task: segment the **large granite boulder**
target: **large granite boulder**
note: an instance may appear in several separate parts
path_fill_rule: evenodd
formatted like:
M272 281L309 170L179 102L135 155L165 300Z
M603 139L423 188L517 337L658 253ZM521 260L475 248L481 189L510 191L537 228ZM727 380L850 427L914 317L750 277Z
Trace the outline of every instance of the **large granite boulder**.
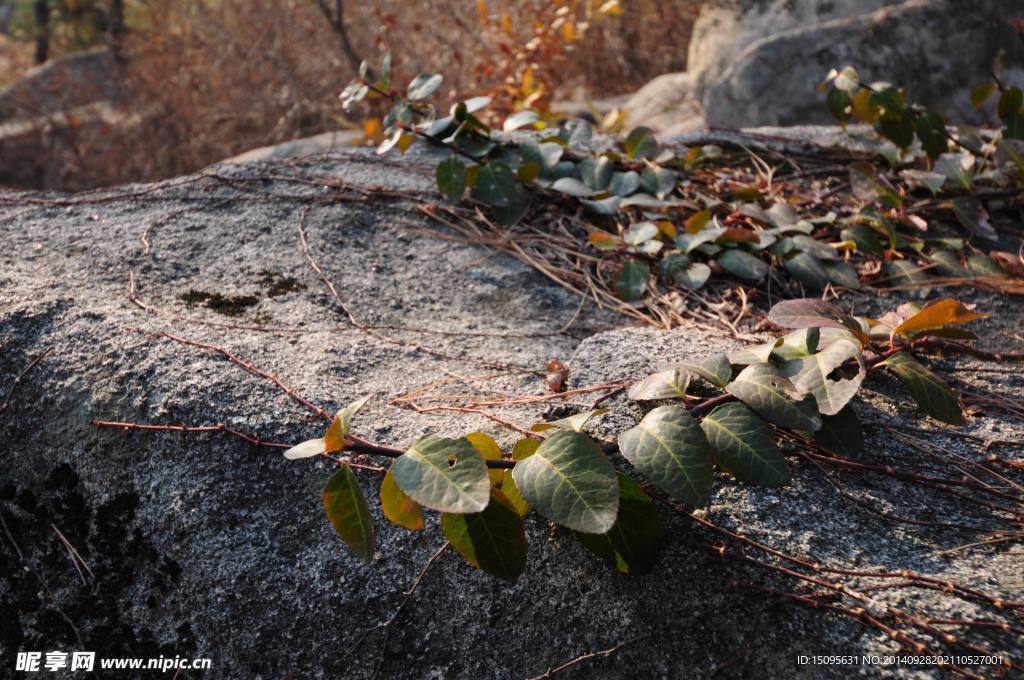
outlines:
M886 80L908 88L911 99L935 108L954 120L982 122L984 114L974 110L969 101L969 89L997 71L1010 83L1024 77L1024 44L1015 34L1014 18L1022 10L1011 0L964 3L953 0L851 0L843 3L826 0L709 0L702 8L690 39L687 78L663 79L639 91L627 105L634 113L632 123L649 123L666 131L682 125L684 132L703 123L714 128L828 122L828 114L816 86L831 67L856 65L865 81Z
M80 195L0 193L0 603L0 668L12 670L17 651L95 651L102 657L209 657L207 678L364 677L429 678L526 678L600 650L567 670L564 677L849 677L850 668L800 665L799 655L893 653L901 646L880 631L834 613L791 605L778 592L820 596L817 588L745 559L743 544L701 524L689 511L657 501L670 538L652 574L621 577L534 513L527 518L530 560L517 584L504 584L474 570L449 550L422 571L443 542L434 516L424 532L408 533L385 522L377 507L378 474L360 471L380 536L377 559L366 566L346 550L323 516L319 494L332 469L326 461L285 462L279 451L224 434L94 427L94 419L158 425L229 426L267 441L294 442L319 434L325 422L273 383L226 356L248 361L328 410L369 392L375 398L355 419L355 433L401 447L428 431L449 435L484 429L508 445L514 437L482 415L442 411L419 413L388 402L415 389L424 408L473 395L543 394L543 364L554 355L568 364L573 388L642 376L664 363L730 349L735 342L703 331L597 330L622 322L588 307L525 264L440 233L416 206L434 202L431 165L412 149L406 162L389 163L369 152L326 153L315 160L224 165L192 177ZM749 488L720 475L711 505L695 516L809 560L861 571L909 569L942 582L952 580L1007 600L1024 600L1019 544L963 548L977 533L880 518L859 503L901 516L995 529L1006 524L968 499L856 470L835 478L794 457L794 484L779 489ZM1006 619L986 601L925 587L874 588L888 583L816 572L817 579L868 588L852 601L889 623L899 610L945 619ZM927 460L928 474L947 474L992 454L983 443L1024 437L1024 422L978 415L965 438L928 426L924 438L953 458ZM919 421L915 410L882 390L856 406L872 427L867 464L917 465L922 453L884 428ZM1019 637L979 626L963 639L1019 660L1024 653ZM619 395L596 433L605 438L634 423L639 411ZM1020 375L976 373L969 378L1018 398L1024 393ZM1020 317L1012 300L975 296L987 308L1001 308L989 330ZM374 333L353 326L307 258L307 248L348 309ZM545 403L497 410L522 425L543 417ZM883 677L940 677L933 667L871 668ZM780 568L804 569L755 549L750 556ZM586 409L592 395L566 398L562 409ZM999 456L1018 456L1020 450L996 445ZM375 626L397 614L387 633Z

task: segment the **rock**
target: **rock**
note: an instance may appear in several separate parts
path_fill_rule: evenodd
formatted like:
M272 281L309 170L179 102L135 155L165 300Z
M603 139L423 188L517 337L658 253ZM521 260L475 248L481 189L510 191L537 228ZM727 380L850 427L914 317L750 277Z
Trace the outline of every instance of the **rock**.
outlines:
M817 87L831 68L854 65L865 82L888 81L908 89L910 100L936 109L954 122L984 123L989 112L975 110L969 100L969 91L996 70L1007 83L1024 79L1024 45L1017 38L1012 20L1019 8L1010 0L996 0L980 4L965 4L947 0L854 0L846 3L823 0L714 0L704 3L690 38L687 73L661 76L637 92L630 101L631 125L648 124L665 133L691 131L702 125L731 128L832 122Z
M120 70L111 52L105 47L58 57L29 71L19 80L0 91L0 123L7 122L17 119L29 119L70 110L103 101L112 102L120 99L121 93Z
M425 532L408 533L385 522L377 508L378 474L359 472L378 530L378 558L365 566L346 550L323 516L319 493L332 470L326 461L285 461L279 452L224 434L99 428L92 420L197 426L226 425L266 441L292 443L320 434L326 423L266 379L233 362L215 346L272 374L329 412L366 393L375 397L353 420L356 434L401 447L429 431L450 435L483 429L510 445L512 437L481 415L403 410L388 401L422 387L423 406L437 406L482 388L498 395L544 393L539 371L553 355L569 364L572 387L641 376L661 363L730 349L732 342L701 330L588 330L622 321L585 307L567 333L558 331L577 313L578 299L519 262L476 246L430 236L436 228L415 205L437 201L428 159L414 147L405 161L392 162L365 151L334 152L301 161L219 165L198 176L77 195L0 193L0 506L0 612L0 657L7 666L18 651L93 650L101 656L210 658L208 678L373 677L379 663L384 677L533 677L581 655L624 644L619 652L577 664L578 677L848 676L849 668L797 666L797 655L896 652L898 646L875 630L824 612L787 605L745 585L800 589L779 573L717 556L707 545L721 537L658 501L670 537L653 574L622 578L581 548L570 532L552 530L534 514L526 520L531 552L526 571L515 585L496 582L447 551L432 564L385 637L373 627L392 616L442 541L434 515ZM909 568L1021 600L1019 545L937 554L976 539L976 534L889 523L845 500L814 466L794 462L794 485L780 489L745 488L720 475L712 504L698 516L816 560L862 568ZM842 478L842 490L907 515L983 523L987 515L963 499L852 472ZM942 618L1003 616L985 605L931 590L898 588L865 595L872 608L922 609ZM875 428L868 460L909 464L922 454ZM882 393L857 407L866 420L897 424L916 415ZM979 417L967 432L986 439L1020 439L1020 421ZM304 219L305 242L346 307L373 332L355 329L305 257L299 226ZM980 443L929 430L928 438L971 460L987 454ZM969 639L1020 657L1019 639L978 628ZM598 434L635 422L636 408L617 397ZM971 380L999 379L1001 393L1021 397L1021 376L978 373ZM542 405L496 410L524 426L541 417ZM936 677L934 668L871 668L883 677ZM594 397L580 394L568 406L583 409ZM60 536L81 556L77 568Z
M266 146L250 150L221 162L228 163L237 163L292 158L327 152L342 147L351 146L364 136L361 132L353 130L340 130L327 132L274 145Z

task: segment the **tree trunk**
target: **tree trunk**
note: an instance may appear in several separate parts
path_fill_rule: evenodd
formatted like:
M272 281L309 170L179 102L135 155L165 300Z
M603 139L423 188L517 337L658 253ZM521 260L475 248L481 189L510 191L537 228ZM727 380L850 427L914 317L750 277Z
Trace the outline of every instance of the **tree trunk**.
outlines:
M35 0L34 7L35 20L37 27L37 31L35 55L35 60L37 64L41 64L47 61L48 57L50 36L49 6L47 0Z
M108 16L109 45L114 58L120 62L123 58L123 42L125 30L124 21L124 4L123 0L111 0Z

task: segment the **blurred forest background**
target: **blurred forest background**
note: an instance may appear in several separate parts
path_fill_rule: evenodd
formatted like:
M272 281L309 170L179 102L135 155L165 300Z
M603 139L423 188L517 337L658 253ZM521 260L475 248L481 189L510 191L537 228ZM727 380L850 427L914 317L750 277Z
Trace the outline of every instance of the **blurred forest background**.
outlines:
M557 101L585 102L633 91L656 75L685 69L688 38L700 0L377 0L359 2L336 0L0 0L0 88L8 88L0 97L0 183L69 190L176 176L253 148L332 130L365 126L368 138L376 134L372 124L346 118L337 96L364 58L375 64L389 51L397 81L425 71L445 74L444 98L485 94L495 97L495 114L528 107L544 111ZM11 121L14 95L34 97L33 107L46 121ZM37 82L32 93L14 91L27 74Z

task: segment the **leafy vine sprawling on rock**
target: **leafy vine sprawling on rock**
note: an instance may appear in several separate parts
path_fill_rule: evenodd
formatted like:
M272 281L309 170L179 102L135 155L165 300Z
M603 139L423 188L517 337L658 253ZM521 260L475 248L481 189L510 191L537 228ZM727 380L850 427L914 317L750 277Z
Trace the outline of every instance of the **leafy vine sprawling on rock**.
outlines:
M976 285L1011 286L1015 256L974 246L999 239L988 210L1016 206L1024 180L1020 140L1024 135L1021 89L996 83L975 89L976 106L996 90L1003 129L986 137L970 131L950 132L941 116L905 101L905 92L887 84L863 84L852 67L831 72L823 85L829 109L843 125L853 117L870 124L888 143L881 149L891 167L881 171L865 160L850 167L849 183L857 202L843 213L802 214L800 200L782 198L766 165L759 186L730 187L731 200L722 201L701 165L724 156L720 147L662 148L647 128L636 128L620 142L600 138L584 120L569 121L552 130L530 110L508 116L498 136L475 114L489 104L485 97L454 104L449 115L439 117L429 99L442 83L441 75L419 75L402 91L391 84L386 63L373 80L366 65L342 95L347 108L366 97L386 98L394 104L384 121L387 137L378 151L406 150L417 137L452 151L436 168L437 189L454 204L468 193L497 225L513 226L529 211L573 201L590 217L573 222L599 254L592 268L614 260L617 270L609 285L620 300L638 307L656 296L656 285L696 292L716 274L759 284L784 269L783 290L866 290L884 281L922 288L970 280ZM978 353L969 343L977 337L958 326L984 316L947 297L923 306L907 304L877 319L856 315L824 300L800 298L774 304L766 319L791 333L742 351L666 368L629 387L629 399L654 407L615 441L595 441L583 428L602 408L535 425L505 453L491 436L477 431L455 439L426 435L403 450L377 446L350 434L351 419L365 399L340 410L323 438L307 441L284 453L290 459L344 452L395 457L380 486L383 515L405 529L424 529L423 508L442 513L441 529L452 546L472 565L501 578L515 581L526 564L527 544L522 517L532 510L574 532L584 546L625 573L649 571L665 534L650 495L609 457L617 453L667 498L695 507L708 503L715 465L747 484L783 485L791 478L778 438L795 439L846 457L862 453L864 434L850 402L869 375L883 369L897 377L925 415L955 426L967 422L955 393L918 355L929 352ZM324 508L334 528L357 555L370 562L376 549L370 510L351 468L343 463L324 489Z
M830 303L808 298L777 303L768 315L775 324L795 331L759 346L665 369L634 384L627 394L635 402L660 403L615 441L597 442L583 431L587 421L606 412L598 409L551 422L538 423L505 454L493 438L478 431L455 439L429 434L402 450L379 447L351 435L351 420L366 398L340 410L323 437L306 441L283 453L292 460L347 451L396 457L381 483L380 498L385 518L412 531L424 529L423 507L442 513L441 528L448 541L470 564L500 578L515 580L526 566L527 544L522 517L532 510L574 532L582 545L627 574L649 571L665 535L656 508L640 484L614 466L608 455L617 452L667 497L690 506L703 506L709 499L716 464L744 484L781 485L790 481L789 468L775 438L794 437L847 457L862 454L864 437L856 412L848 406L869 373L883 368L898 377L924 414L956 426L966 422L956 397L946 383L913 355L916 348L958 349L947 339L968 340L976 337L957 326L985 316L947 298L923 307L908 304L876 320L850 315ZM324 488L323 503L330 522L356 555L369 562L375 554L375 535L369 506L350 466L343 462Z

